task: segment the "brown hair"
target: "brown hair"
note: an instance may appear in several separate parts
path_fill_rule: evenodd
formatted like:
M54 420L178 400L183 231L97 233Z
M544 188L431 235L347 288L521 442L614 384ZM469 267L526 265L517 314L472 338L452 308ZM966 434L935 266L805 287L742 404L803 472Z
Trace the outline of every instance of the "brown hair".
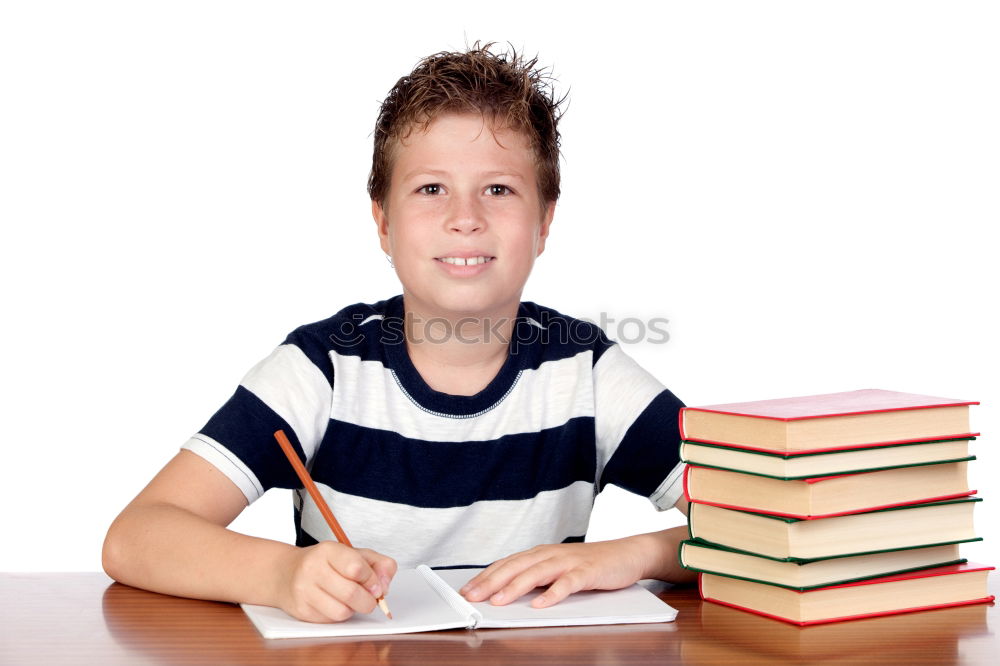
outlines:
M560 138L557 125L562 113L559 107L567 96L556 99L552 85L554 79L542 69L536 69L537 58L527 59L511 46L509 52L495 54L490 51L493 41L482 46L477 41L465 52L440 52L422 59L410 74L398 79L381 105L374 133L373 163L368 182L368 191L371 199L384 206L390 184L395 140L408 137L415 127L423 132L440 113L478 112L491 121L494 128L520 131L527 137L535 155L539 194L543 204L557 200L560 193L559 152Z

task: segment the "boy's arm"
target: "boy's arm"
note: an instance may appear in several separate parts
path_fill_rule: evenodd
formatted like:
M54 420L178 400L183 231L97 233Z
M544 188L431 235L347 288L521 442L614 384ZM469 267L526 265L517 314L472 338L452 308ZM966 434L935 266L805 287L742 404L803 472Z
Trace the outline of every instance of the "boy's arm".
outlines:
M355 612L369 612L395 572L395 563L389 558L364 550L355 550L330 541L306 549L279 542L240 534L225 528L248 504L242 492L211 464L190 451L181 450L112 523L103 546L102 561L106 573L119 582L167 594L204 599L276 606L305 621L343 620Z
M689 583L697 580L697 573L682 567L679 561L679 547L682 540L689 538L689 529L687 524L661 531L628 537L641 542L641 546L648 550L650 567L640 579L654 579L676 583ZM689 504L683 493L674 504L674 508L678 509L684 516L688 515Z
M688 526L683 525L661 531L601 542L542 545L497 561L470 581L461 591L470 601L489 601L497 606L509 603L540 586L548 586L547 590L532 600L532 606L537 608L551 606L577 591L592 589L620 589L647 577L677 583L693 582L698 574L681 567L678 561L679 542L688 536ZM674 506L687 514L687 502L682 496Z

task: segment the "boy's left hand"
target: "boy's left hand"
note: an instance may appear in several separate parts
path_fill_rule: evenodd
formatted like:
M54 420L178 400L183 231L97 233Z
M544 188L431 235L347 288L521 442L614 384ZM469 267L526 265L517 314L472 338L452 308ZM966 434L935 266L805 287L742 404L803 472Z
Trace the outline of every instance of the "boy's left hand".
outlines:
M469 601L483 601L488 599L493 605L506 605L540 586L549 586L547 590L533 599L530 606L537 608L549 607L577 591L593 589L617 589L629 586L644 577L647 565L642 545L632 537L613 541L541 545L496 561L468 582L460 591Z

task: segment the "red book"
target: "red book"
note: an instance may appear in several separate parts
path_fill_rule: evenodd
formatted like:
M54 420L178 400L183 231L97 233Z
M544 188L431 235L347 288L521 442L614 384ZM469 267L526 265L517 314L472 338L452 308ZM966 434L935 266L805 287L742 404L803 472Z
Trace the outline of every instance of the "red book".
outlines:
M872 389L856 391L747 402L682 408L680 418L681 439L777 453L832 451L917 441L973 437L976 433L970 432L968 407L979 402Z
M988 572L996 567L965 563L802 591L793 590L769 584L704 573L699 575L699 589L703 599L802 626L971 604L992 602L995 598L988 593Z
M714 603L703 603L700 608L700 632L691 637L686 632L681 647L680 662L686 664L827 664L877 664L881 655L885 664L924 664L960 661L966 653L965 645L984 646L977 654L987 655L993 640L993 631L989 624L991 604L973 604L926 612L896 614L868 619L861 622L837 622L803 627L740 611ZM742 615L737 623L733 617L736 612Z

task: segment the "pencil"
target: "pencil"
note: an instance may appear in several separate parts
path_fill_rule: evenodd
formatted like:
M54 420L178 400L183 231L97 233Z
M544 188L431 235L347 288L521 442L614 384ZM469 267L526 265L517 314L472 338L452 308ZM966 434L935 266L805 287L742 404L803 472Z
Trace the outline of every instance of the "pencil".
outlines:
M298 456L283 430L279 429L273 434L306 489L339 542L349 547L353 547L349 539L320 493ZM377 602L379 607L388 619L392 620L392 615L383 596L378 597Z

